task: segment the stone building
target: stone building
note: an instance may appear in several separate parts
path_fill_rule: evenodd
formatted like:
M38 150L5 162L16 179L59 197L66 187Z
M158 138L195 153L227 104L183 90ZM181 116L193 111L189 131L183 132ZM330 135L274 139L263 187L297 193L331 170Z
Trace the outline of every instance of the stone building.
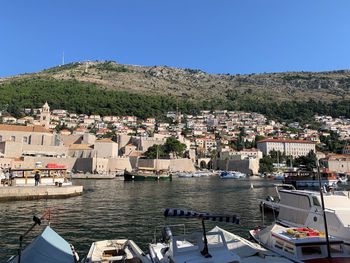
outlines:
M285 153L285 155L290 156L297 157L302 156L306 156L311 150L315 152L315 142L308 141L304 140L295 140L273 139L266 139L257 142L257 148L262 151L264 155L268 155L271 151L275 150L276 151L280 151L281 153Z
M326 161L326 165L329 169L330 171L340 173L350 173L350 155L346 154L332 154L328 156L327 156L325 160Z

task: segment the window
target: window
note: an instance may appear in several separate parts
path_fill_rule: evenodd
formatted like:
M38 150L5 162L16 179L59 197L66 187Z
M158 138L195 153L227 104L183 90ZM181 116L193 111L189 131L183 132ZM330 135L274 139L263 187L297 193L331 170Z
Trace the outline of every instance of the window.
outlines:
M15 136L11 136L11 141L15 141L16 137Z
M302 252L302 254L307 256L316 255L321 255L322 253L321 247L319 246L306 246L301 248Z
M330 245L331 253L343 253L343 248L341 244L332 244Z
M26 143L28 143L28 137L24 136L23 138L23 142Z
M313 205L316 206L321 206L319 202L319 201L316 196L314 196L312 197L313 203Z

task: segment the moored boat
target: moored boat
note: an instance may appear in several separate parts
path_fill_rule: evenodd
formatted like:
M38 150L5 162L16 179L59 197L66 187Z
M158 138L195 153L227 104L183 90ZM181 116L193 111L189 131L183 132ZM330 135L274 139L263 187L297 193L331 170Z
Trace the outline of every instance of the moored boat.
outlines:
M327 241L324 232L319 231L309 228L287 228L277 224L274 224L261 230L262 229L251 230L250 234L255 241L270 250L295 262L301 262L314 263L326 261L324 262L350 262L350 256L344 249L344 245L342 240L329 235L329 241L331 257L328 257L327 248Z
M172 174L167 170L158 170L150 169L142 168L144 169L140 169L129 172L130 171L125 171L124 174L124 180L127 181L149 181L172 180Z
M285 226L294 227L302 227L306 226L320 230L325 232L324 219L322 212L322 205L321 196L319 192L302 190L278 189L279 202L272 202L261 200L264 202L264 206L272 206L279 211L277 222ZM327 220L329 234L344 241L344 246L346 250L350 252L350 197L349 192L337 191L324 191L323 196L325 207L325 213Z
M305 188L315 188L319 187L319 183L317 174L315 172L305 171L291 171L285 173L285 178L283 179L283 183L286 184L292 184L296 189ZM324 171L320 173L321 181L321 185L335 185L338 181L336 174L336 173Z
M209 232L221 231L223 234L227 244L229 250L237 254L241 259L242 263L291 263L292 261L276 254L276 253L266 249L258 244L250 241L240 236L236 235L221 228L216 226ZM208 238L208 242L210 243L212 239Z
M174 236L172 233L170 226L162 227L162 238L158 243L155 235L155 241L149 245L150 255L152 262L159 263L181 263L185 262L202 263L240 263L241 261L238 255L228 249L226 241L223 232L219 231L213 231L206 233L205 228L204 220L211 220L239 224L239 218L235 216L225 216L211 215L208 213L183 210L181 209L167 208L164 212L164 216L171 217L196 218L202 220L202 232L198 232ZM185 226L182 225L184 230L185 233Z
M17 262L26 263L40 262L53 263L75 263L79 261L79 258L73 246L69 243L53 230L50 226L46 226L44 230L22 250L22 243L25 236L37 225L41 225L41 219L45 217L47 213L45 213L43 217L40 219L34 216L33 218L34 222L32 226L27 230L25 234L20 236L20 244L17 255L10 258L6 263L19 263Z
M208 240L215 240L215 242L209 242L207 246L208 250L208 254L203 253L203 249L204 245L203 240L203 234L199 232L185 235L173 236L172 235L169 228L165 228L164 232L168 233L168 236L164 236L161 242L154 243L149 246L151 258L153 262L162 263L181 263L185 262L218 263L237 263L241 262L239 256L229 250L224 236L221 231L214 231L207 233Z
M91 246L87 256L83 261L83 263L108 263L112 262L117 263L151 263L150 257L143 252L136 244L134 241L126 239L119 239L115 240L106 240L93 242Z
M236 171L224 171L220 174L220 178L223 179L241 179L246 177L246 174Z

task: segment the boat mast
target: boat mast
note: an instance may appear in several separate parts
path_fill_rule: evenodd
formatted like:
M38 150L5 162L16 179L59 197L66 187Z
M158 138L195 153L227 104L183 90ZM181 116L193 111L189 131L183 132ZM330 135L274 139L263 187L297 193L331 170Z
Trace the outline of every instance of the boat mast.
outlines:
M319 188L321 200L323 216L324 220L325 233L326 237L327 250L328 258L331 258L330 246L329 239L327 223L326 215L325 210L325 208L323 194L321 180L320 171L319 162L317 159L317 171L319 184Z
M155 167L156 165L155 169L157 174L158 170L158 164L159 150L159 145L156 145L156 150L157 148L156 153L156 164Z

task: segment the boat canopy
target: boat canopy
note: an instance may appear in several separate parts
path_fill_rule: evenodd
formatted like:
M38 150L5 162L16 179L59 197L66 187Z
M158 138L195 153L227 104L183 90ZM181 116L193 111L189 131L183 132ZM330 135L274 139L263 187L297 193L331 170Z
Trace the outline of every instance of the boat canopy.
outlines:
M53 230L50 226L46 226L43 232L38 236L22 251L21 256L21 263L39 262L52 263L72 263L76 262L75 256L72 250L71 245ZM8 261L10 263L18 263L18 256L17 256Z
M222 222L237 224L239 224L240 220L238 216L234 215L216 215L210 214L206 212L197 212L174 208L166 208L164 212L164 216L167 217L174 217L193 218Z

